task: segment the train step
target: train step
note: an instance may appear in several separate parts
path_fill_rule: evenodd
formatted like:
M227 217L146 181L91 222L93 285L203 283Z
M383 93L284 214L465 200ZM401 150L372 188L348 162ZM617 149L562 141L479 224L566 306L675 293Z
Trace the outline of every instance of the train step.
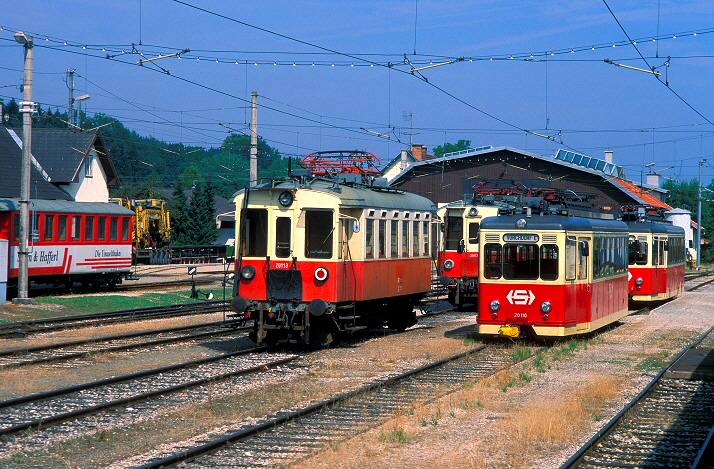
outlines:
M355 320L360 318L362 316L340 316L339 315L338 320Z
M347 332L353 332L367 329L367 326L353 326L351 327L346 327L345 330Z

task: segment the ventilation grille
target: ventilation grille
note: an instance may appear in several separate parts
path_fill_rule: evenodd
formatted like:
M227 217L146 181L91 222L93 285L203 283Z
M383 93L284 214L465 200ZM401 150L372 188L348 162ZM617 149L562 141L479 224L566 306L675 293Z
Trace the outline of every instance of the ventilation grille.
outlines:
M500 242L500 235L498 234L485 234L485 241L488 242Z
M557 235L543 235L542 238L542 242L552 244L557 243Z

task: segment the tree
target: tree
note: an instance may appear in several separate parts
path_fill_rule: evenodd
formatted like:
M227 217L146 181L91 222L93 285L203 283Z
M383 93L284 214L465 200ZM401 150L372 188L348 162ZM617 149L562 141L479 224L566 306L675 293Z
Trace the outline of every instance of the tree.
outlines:
M215 223L215 204L213 186L209 183L200 183L194 191L188 210L185 230L180 237L187 245L205 245L213 243L216 239L218 235Z
M446 143L442 146L438 146L433 149L433 153L437 158L442 157L445 153L449 153L454 152L465 150L469 148L471 144L471 140L458 140L457 144Z
M169 206L171 229L171 242L175 245L183 245L190 244L186 236L188 220L188 207L187 198L180 183L176 185L176 186L172 194Z
M694 179L679 182L669 179L663 185L664 188L670 191L667 202L670 206L677 208L683 208L689 210L692 214L692 220L696 222L698 218L698 181ZM714 232L714 214L711 207L711 203L708 200L707 192L703 190L702 195L703 201L701 205L701 213L702 227L704 230L703 238L707 237L711 237ZM701 256L701 262L711 262L714 258L714 252L710 249L705 249L702 245ZM714 189L714 180L708 189Z

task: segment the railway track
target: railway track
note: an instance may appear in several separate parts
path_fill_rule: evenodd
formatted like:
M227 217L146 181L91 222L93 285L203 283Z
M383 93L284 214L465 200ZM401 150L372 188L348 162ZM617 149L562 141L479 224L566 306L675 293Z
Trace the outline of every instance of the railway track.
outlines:
M449 393L467 380L475 380L494 373L512 362L505 348L480 346L469 351L399 374L376 380L359 388L307 406L269 416L260 421L243 424L199 444L176 452L157 456L138 467L144 469L167 467L181 463L187 463L189 467L276 467L298 460L328 446L330 442L344 440L372 428L390 418L400 411L405 412Z
M73 328L92 327L139 320L148 320L197 314L204 314L225 311L228 303L221 301L206 301L208 302L192 303L158 307L134 309L110 312L31 320L0 324L0 337L23 335L61 330Z
M83 384L1 401L0 406L0 435L4 440L29 430L68 431L60 425L69 421L71 427L96 426L96 419L80 419L81 417L94 416L112 409L124 408L124 412L137 411L138 403L149 405L162 405L161 401L169 400L172 405L190 400L203 393L192 394L192 391L202 386L236 378L247 379L254 374L278 368L299 357L293 354L264 354L262 347L219 355ZM111 416L103 415L111 420Z
M253 327L231 327L235 324L231 321L217 321L171 328L156 329L64 342L60 342L39 346L0 350L0 370L9 368L85 358L93 354L124 351L170 344L178 342L191 341L249 331Z
M687 378L683 378L681 373L673 370L685 354L699 345L706 343L708 351L714 343L714 326L696 341L685 349L651 381L649 385L601 430L564 464L561 469L637 468L641 469L668 468L689 468L700 469L711 466L713 458L711 444L714 431L714 381L695 372Z
M714 277L708 272L703 273L699 274L689 277L690 278L685 277L685 290L690 292L709 285L714 281Z

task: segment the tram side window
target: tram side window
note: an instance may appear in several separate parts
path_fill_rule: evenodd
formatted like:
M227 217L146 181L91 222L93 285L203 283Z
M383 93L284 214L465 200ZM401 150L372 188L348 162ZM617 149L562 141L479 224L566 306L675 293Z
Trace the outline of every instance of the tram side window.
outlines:
M386 256L386 224L385 220L380 219L378 222L378 244L377 248L378 252L378 258L385 258Z
M429 223L430 222L426 221L421 222L422 226L422 252L421 250L423 256L428 256L430 252L430 246L429 227Z
M19 213L15 213L13 217L14 233L14 238L15 242L19 242L20 238L20 215Z
M54 223L54 215L44 215L44 232L43 241L50 241L53 239Z
M98 218L97 229L97 240L102 241L106 239L106 216L99 216Z
M581 237L578 239L577 260L577 279L585 279L589 276L587 275L588 269L588 256L583 254L588 251L589 247L589 242L590 238L585 238Z
M665 245L666 241L663 237L658 240L659 249L658 250L657 265L665 265Z
M544 280L558 280L558 246L554 244L545 244L540 247L540 277Z
M573 280L576 278L577 266L576 262L577 256L577 243L576 238L572 236L568 236L566 239L566 280Z
M505 244L503 258L503 275L505 279L515 279L519 280L530 279L537 279L539 274L539 269L538 246L534 244Z
M456 251L463 237L463 220L461 216L448 216L446 221L445 246L445 250Z
M484 263L484 277L488 279L497 279L502 277L502 245L495 243L488 243L484 245L483 255Z
M373 234L374 220L372 219L367 219L365 223L365 258L370 259L374 259L374 238Z
M333 254L333 234L334 230L333 215L331 211L317 210L307 210L305 213L305 256L309 258L331 258Z
M412 224L412 230L413 256L418 257L420 254L419 231L419 222L415 221Z
M110 236L110 240L117 240L118 238L118 218L116 217L111 217L110 220L110 228L109 232Z
M478 240L479 230L480 225L478 222L468 223L468 243L471 244L478 244Z
M57 239L61 241L63 241L67 239L67 217L66 215L62 215L58 217L58 234Z
M292 251L291 248L291 218L287 217L278 217L276 220L276 230L275 235L276 239L275 252L276 257L282 258L286 258L290 257Z
M82 216L73 216L72 218L71 233L71 239L74 241L79 241L80 239L81 221Z
M398 257L399 252L398 247L398 224L399 224L398 220L391 220L390 225L390 257L394 258Z
M661 263L659 262L660 256L660 251L659 238L655 237L654 237L652 241L652 265L658 265Z
M129 235L130 218L128 217L123 217L122 220L121 239L124 240L129 240L129 239L130 233ZM87 225L87 228L89 228L89 225Z
M402 257L409 257L409 221L402 221L401 226L402 231L401 234L401 241Z
M87 216L85 219L85 241L89 241L93 240L94 232L94 217L92 216ZM128 220L128 218L125 219Z
M268 211L265 209L247 209L245 220L246 220L245 238L244 255L250 257L263 257L267 256L268 220Z

